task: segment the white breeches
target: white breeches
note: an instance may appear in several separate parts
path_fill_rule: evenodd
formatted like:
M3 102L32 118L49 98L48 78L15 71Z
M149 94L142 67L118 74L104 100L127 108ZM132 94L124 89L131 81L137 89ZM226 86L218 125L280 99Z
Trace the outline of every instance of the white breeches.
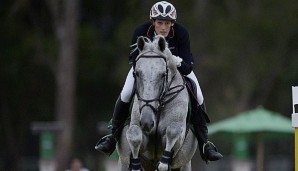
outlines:
M187 77L191 79L195 82L196 85L197 97L199 104L202 105L204 101L204 99L200 86L198 81L193 71L191 73L186 76Z
M133 68L132 66L128 74L123 88L120 95L122 101L127 103L130 102L133 91L134 79L133 72Z
M122 101L127 103L130 102L132 96L133 90L134 79L133 74L133 68L131 68L128 74L123 88L120 95ZM195 83L196 84L197 96L198 101L200 105L204 102L204 100L202 92L198 81L193 71L187 76L187 77L191 78Z

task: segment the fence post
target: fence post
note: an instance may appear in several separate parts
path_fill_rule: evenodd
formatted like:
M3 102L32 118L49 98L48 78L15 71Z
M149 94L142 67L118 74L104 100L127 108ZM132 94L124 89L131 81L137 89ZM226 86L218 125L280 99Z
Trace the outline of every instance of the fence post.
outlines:
M298 171L298 86L292 86L292 92L293 106L292 121L292 125L295 129L295 171Z

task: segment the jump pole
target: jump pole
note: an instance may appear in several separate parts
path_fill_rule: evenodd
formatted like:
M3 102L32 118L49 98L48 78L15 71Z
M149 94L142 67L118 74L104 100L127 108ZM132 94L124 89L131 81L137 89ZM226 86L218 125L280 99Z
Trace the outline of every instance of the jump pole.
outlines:
M292 86L292 92L293 106L292 121L292 125L295 129L295 171L298 171L298 86Z

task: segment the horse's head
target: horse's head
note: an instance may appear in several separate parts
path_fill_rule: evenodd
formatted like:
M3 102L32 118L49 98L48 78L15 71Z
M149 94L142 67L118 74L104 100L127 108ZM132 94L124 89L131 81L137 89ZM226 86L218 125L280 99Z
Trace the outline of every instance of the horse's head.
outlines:
M162 37L158 37L152 42L148 39L144 37L139 37L137 41L137 45L140 52L136 60L135 71L134 70L137 88L136 93L138 98L140 109L140 124L144 132L150 133L155 126L156 125L155 121L157 113L161 104L161 99L164 93L167 84L169 73L169 67L168 60L171 53L167 46L166 40Z

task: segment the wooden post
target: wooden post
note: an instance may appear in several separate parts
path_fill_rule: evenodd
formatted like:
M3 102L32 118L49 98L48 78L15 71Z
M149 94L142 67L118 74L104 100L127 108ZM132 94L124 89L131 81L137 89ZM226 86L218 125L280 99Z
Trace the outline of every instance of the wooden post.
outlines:
M292 121L292 125L295 129L295 171L298 171L298 86L293 86L292 89L293 105Z
M264 144L262 136L262 133L258 133L257 138L257 147L256 154L257 152L256 159L256 171L262 171L266 170L264 168Z

